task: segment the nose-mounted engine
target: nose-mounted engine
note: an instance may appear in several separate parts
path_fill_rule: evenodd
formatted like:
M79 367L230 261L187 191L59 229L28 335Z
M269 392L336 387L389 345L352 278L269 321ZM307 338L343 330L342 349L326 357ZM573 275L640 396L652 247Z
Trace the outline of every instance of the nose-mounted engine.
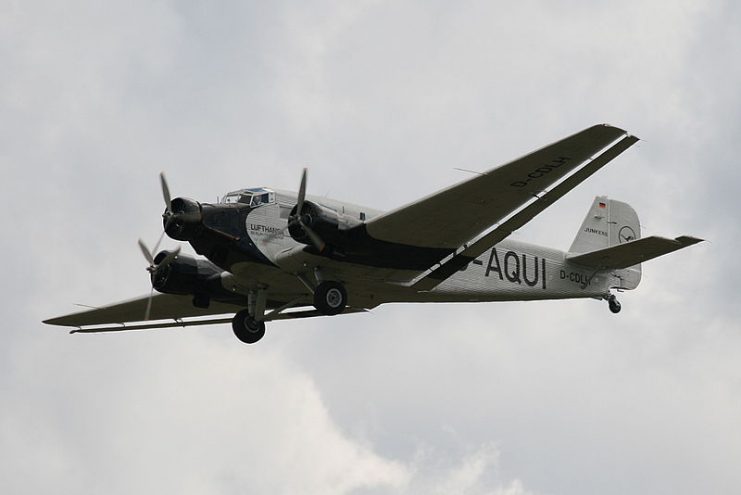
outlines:
M174 198L168 205L163 215L163 223L166 233L173 239L184 241L189 241L195 238L199 233L202 223L203 216L201 210L201 204L196 201L186 198Z

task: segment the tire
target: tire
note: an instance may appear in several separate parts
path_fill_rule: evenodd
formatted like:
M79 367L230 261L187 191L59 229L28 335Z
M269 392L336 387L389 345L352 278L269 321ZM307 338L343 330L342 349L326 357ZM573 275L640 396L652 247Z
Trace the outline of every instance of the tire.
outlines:
M621 305L614 296L609 301L608 299L608 304L610 311L614 314L618 314L621 310Z
M241 341L248 344L253 344L260 340L265 335L265 323L256 321L250 316L248 310L245 309L235 314L235 315L232 321L232 325L235 336Z
M343 285L337 282L331 281L325 281L318 285L314 293L314 305L318 311L325 315L335 315L343 312L347 304L347 293Z

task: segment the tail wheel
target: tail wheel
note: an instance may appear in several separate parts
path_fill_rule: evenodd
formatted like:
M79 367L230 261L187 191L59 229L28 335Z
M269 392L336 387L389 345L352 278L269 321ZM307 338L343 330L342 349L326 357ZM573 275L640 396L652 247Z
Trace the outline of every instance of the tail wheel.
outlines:
M260 340L265 335L265 323L262 321L257 321L250 315L247 309L237 312L232 321L232 325L235 336L241 341L248 344L253 344Z
M343 312L347 304L347 293L343 285L334 281L324 281L317 286L314 293L314 305L318 311L325 315L335 315Z
M608 299L608 305L611 312L615 314L619 313L621 310L621 305L617 300L617 299L614 295L610 295Z

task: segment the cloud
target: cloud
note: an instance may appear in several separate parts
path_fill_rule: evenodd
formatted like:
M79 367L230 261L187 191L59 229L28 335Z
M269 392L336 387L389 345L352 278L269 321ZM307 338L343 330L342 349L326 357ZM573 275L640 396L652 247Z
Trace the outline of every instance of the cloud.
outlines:
M174 489L182 493L268 492L275 493L346 493L359 488L397 486L405 482L408 473L402 464L379 457L369 447L351 440L330 419L314 382L279 355L270 351L257 355L228 341L216 341L191 333L170 346L161 337L145 338L149 346L124 338L117 352L106 352L100 341L80 343L88 351L100 351L58 368L52 354L60 350L37 346L15 349L19 364L8 394L16 398L2 409L0 445L13 454L12 461L4 463L0 476L7 491L18 493L61 489L68 492L104 491L112 493L150 492ZM64 351L80 353L68 347Z
M6 383L5 396L14 398L0 414L0 443L12 456L0 469L4 489L16 493L33 493L52 489L64 492L106 491L112 493L150 492L175 489L182 493L237 493L252 492L289 493L459 493L527 494L519 480L501 482L498 470L499 451L489 444L455 458L437 450L421 447L410 460L403 461L382 457L366 442L350 437L331 417L314 382L280 353L269 351L257 354L226 339L211 339L187 330L173 343L168 335L118 338L116 352L110 350L105 339L89 339L71 347L66 342L57 348L35 344L15 349L14 379ZM54 355L86 355L85 360L69 361L59 368Z

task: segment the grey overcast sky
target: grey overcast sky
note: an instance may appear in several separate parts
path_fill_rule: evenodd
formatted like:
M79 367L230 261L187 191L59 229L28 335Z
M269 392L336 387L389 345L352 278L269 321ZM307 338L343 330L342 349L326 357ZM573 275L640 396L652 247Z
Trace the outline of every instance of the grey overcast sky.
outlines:
M0 151L4 269L0 369L0 493L22 493L524 494L741 493L741 315L739 246L741 97L741 3L728 1L292 2L94 1L51 2L0 0ZM136 238L153 243L161 230L162 201L156 174L165 169L173 193L208 201L234 188L263 185L295 190L302 166L310 166L309 191L380 208L393 208L465 177L453 167L484 170L600 121L619 125L643 140L519 232L514 237L567 249L594 195L606 194L634 205L649 235L697 235L711 241L646 264L642 286L622 296L623 312L615 317L598 301L385 306L365 315L274 323L258 346L241 345L226 326L106 335L71 335L40 320L76 310L74 303L99 305L147 293L149 285Z

